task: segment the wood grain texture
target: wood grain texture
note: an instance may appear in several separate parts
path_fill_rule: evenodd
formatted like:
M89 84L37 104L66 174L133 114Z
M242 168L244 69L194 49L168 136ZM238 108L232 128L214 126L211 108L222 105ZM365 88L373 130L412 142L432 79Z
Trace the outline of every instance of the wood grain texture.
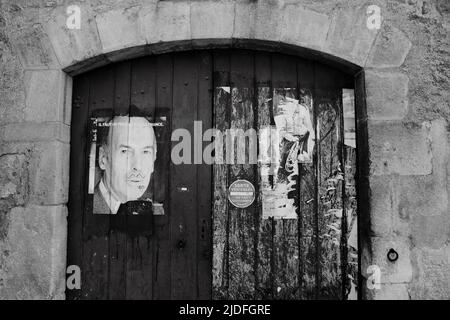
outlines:
M358 292L358 232L358 210L356 188L356 149L349 146L345 146L345 207L347 215L347 220L348 224L347 234L344 240L346 243L348 252L347 261L346 277L347 281L347 287L345 293L348 299L356 300Z
M342 133L341 122L341 115L342 109L339 98L339 90L335 82L335 71L327 67L316 65L315 72L315 87L318 140L317 178L318 182L318 227L320 248L318 258L320 269L319 276L320 280L319 284L320 288L318 298L323 299L342 299L341 269L341 220L343 213L343 200L342 196L343 178L343 171L341 159L341 137Z
M341 149L344 174L343 189L343 207L341 245L341 274L343 284L342 289L343 299L356 300L358 297L359 286L358 281L358 217L357 213L358 209L357 203L356 184L356 127L355 92L353 88L353 78L338 71L336 80L340 91L340 104L342 105L341 126L344 132L341 136Z
M211 188L212 180L212 166L203 162L197 166L197 190L198 194L197 207L198 216L197 223L197 242L198 246L197 251L197 257L198 265L197 269L198 289L198 294L197 298L206 300L211 298L211 286L212 249L212 192ZM198 97L197 118L202 124L203 132L213 126L212 112L212 86L213 82L212 75L213 62L211 53L207 52L198 53L197 59L198 71ZM201 147L202 152L210 142L204 141Z
M356 143L357 147L356 162L357 187L356 192L358 207L358 228L357 232L358 238L358 276L359 274L358 283L361 285L365 280L363 276L362 270L368 266L367 262L370 260L365 257L372 255L371 241L369 241L371 232L370 206L364 205L370 202L369 167L368 125L368 120L366 103L365 72L362 70L356 74L354 81L356 129ZM358 299L367 299L371 294L367 288L360 286L358 292Z
M256 299L267 299L271 297L273 292L272 274L271 269L272 263L273 237L272 230L273 218L263 219L262 204L263 197L261 189L259 187L258 198L258 225L256 226L257 234L257 249L255 258L256 262ZM271 88L266 86L257 87L258 101L258 130L260 133L267 129L266 134L269 134L270 140L270 118L269 105L271 102ZM259 144L259 152L269 154L269 158L259 162L258 169L258 185L261 186L263 182L267 183L269 179L269 171L271 166L270 159L270 150L267 150L267 144L262 142L260 137Z
M108 288L109 276L109 215L93 214L93 196L92 194L87 197L83 214L83 261L81 266L81 270L84 275L82 279L82 291L83 299L107 299L109 296ZM96 110L110 110L111 117L113 113L114 90L115 84L114 80L115 74L114 69L106 67L99 69L92 73L92 77L90 83L89 112L91 116Z
M258 185L261 186L263 180L270 179L267 171L264 175L263 172L270 169L270 160L271 151L265 149L268 145L261 140L261 133L265 130L269 130L274 123L271 123L270 110L272 103L271 74L271 58L270 54L255 54L255 79L257 99L257 112L258 116L257 121L257 129L260 135L258 150L259 154L267 154L269 158L263 162L259 161L258 166ZM255 299L268 299L273 298L273 275L272 271L273 261L273 218L263 219L262 205L262 194L261 189L259 187L258 198L258 225L256 226L257 234L257 248L255 257L256 263L255 288Z
M274 299L297 299L300 293L298 283L299 258L298 237L298 224L296 219L284 219L275 221L275 230L274 249L276 258L275 267L275 283L276 291ZM296 98L297 94L297 63L296 58L277 55L273 55L272 60L272 79L274 91L274 104L278 103L276 96L283 96L291 98ZM294 182L293 190L285 196L294 200L294 210L298 213L298 187L296 182L298 175L298 167L293 171L297 173L291 178Z
M131 232L130 219L136 218L127 214L127 259L126 268L127 272L126 291L126 298L132 300L153 299L154 247L154 236L135 235ZM133 61L131 67L131 73L130 104L134 105L145 112L145 114L154 119L156 103L156 68L154 59L140 58ZM154 189L150 192L154 195ZM152 185L149 186L152 190Z
M228 170L227 166L223 161L225 154L225 144L215 150L215 160L220 159L220 163L215 163L213 167L213 179L214 183L213 190L214 194L213 213L213 254L212 269L213 299L224 299L228 298L229 279L229 267L228 263L229 243L229 222L227 192L228 180ZM229 77L230 60L228 55L223 53L214 53L213 57L214 61L214 127L222 133L229 127L229 118L228 111L231 105L231 97Z
M172 87L173 81L173 59L171 55L164 55L156 57L156 104L155 117L166 116L167 120L166 127L162 129L163 133L157 147L158 156L155 164L154 197L154 201L163 203L164 215L160 216L154 216L154 269L153 299L170 299L171 275L171 251L172 249L170 237L170 194L169 190L170 186L169 181L170 173L171 127L172 111L173 91Z
M299 169L299 215L298 220L299 252L299 277L300 299L314 299L315 295L315 257L316 253L315 242L315 231L314 224L315 208L314 209L315 182L316 178L315 173L314 159L312 164L300 164ZM299 93L299 101L307 106L311 111L310 113L311 119L314 119L313 101L314 83L314 62L310 61L299 60L297 66L298 83ZM316 155L317 148L314 148L313 160Z
M121 300L126 299L127 279L127 259L128 255L127 248L127 237L126 233L110 230L109 235L109 279L108 286L109 298L114 300L119 299ZM124 62L115 65L114 88L114 113L117 114L120 110L124 110L128 109L130 102L131 62ZM109 216L111 226L113 222L110 220L114 219L121 224L124 224L124 230L126 230L126 218Z
M233 205L229 205L230 226L229 235L229 271L230 275L229 294L229 299L249 299L253 298L254 290L254 247L253 242L255 238L254 234L255 230L254 227L255 203L246 208L237 208ZM231 61L230 65L232 86L231 93L230 129L235 130L241 130L245 132L249 129L253 129L254 120L253 109L253 56L243 52L236 52L231 55ZM233 144L234 154L233 164L228 165L229 176L228 187L235 181L241 179L246 180L255 186L255 170L254 165L249 164L249 154L248 143L239 143L237 138ZM239 157L245 155L245 164L238 164ZM231 150L227 148L227 155Z
M71 148L70 161L71 165L70 176L70 190L68 206L69 213L68 218L68 248L67 265L73 265L82 266L83 262L83 218L87 189L87 175L79 173L87 173L88 155L88 149L86 128L88 127L89 103L90 96L89 95L90 77L87 75L82 75L74 82L73 91L73 97L71 133ZM73 300L82 298L82 289L66 289L66 297Z
M197 295L197 232L197 184L196 180L197 174L196 164L183 164L175 165L172 161L170 182L171 188L171 201L170 205L171 217L172 255L171 274L171 299L195 299ZM172 131L181 128L188 130L191 137L194 137L193 123L196 119L198 98L197 94L198 78L198 70L195 62L195 53L175 55L173 75L173 103L174 107L172 115Z

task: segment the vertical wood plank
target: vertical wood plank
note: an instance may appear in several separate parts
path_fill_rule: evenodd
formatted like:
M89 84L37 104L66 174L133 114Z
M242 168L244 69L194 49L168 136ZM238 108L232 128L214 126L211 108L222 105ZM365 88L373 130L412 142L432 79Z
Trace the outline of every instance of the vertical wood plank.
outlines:
M81 270L84 280L82 283L82 291L83 299L108 299L109 267L109 215L93 214L93 195L88 195L85 204L83 223L83 262ZM93 72L90 84L89 111L91 115L95 110L105 109L109 109L112 115L113 110L114 88L114 68L110 66L99 69ZM87 192L86 187L83 192Z
M357 148L356 159L356 168L357 182L356 194L358 204L368 204L370 199L369 188L369 156L367 116L366 103L365 96L366 92L364 79L366 78L363 70L356 75L354 80L355 96L356 137L356 144ZM358 227L357 231L358 241L358 252L358 299L366 299L369 295L366 288L362 285L364 280L362 272L368 265L368 260L362 258L372 255L371 241L367 241L370 237L371 228L370 209L368 205L360 205L358 208Z
M348 226L348 209L347 204L346 181L346 163L345 136L344 116L343 112L342 93L340 82L342 76L338 73L335 79L336 83L339 85L338 90L338 98L337 100L339 113L338 142L339 161L342 179L338 188L341 198L340 236L340 252L341 294L341 299L347 299L348 269Z
M341 241L342 254L341 256L342 272L343 290L343 295L344 299L355 300L358 298L358 291L360 291L358 280L358 212L356 188L356 155L357 151L356 146L356 126L355 103L355 94L353 78L343 73L339 73L339 88L342 88L341 100L342 106L342 119L343 133L342 138L343 152L344 183L343 204L344 212L342 219L343 228L346 221L347 232L342 232Z
M211 225L212 217L212 190L212 166L206 163L202 160L201 164L197 165L197 193L198 229L197 240L198 246L197 253L198 269L197 267L198 290L198 299L211 299L211 269L212 265L211 261L212 257ZM211 53L205 52L199 52L197 56L198 70L198 100L197 119L202 122L203 131L212 128L212 107L212 57ZM209 142L204 141L201 150L203 151Z
M158 144L158 154L155 166L155 174L154 187L155 193L154 200L158 202L163 201L164 215L160 216L154 216L154 232L155 250L154 263L155 277L153 295L154 299L170 299L171 263L171 252L172 248L170 240L170 201L169 197L170 157L171 143L170 139L171 131L172 95L172 87L173 81L172 77L173 67L172 55L163 55L156 57L156 72L157 78L156 82L157 92L156 115L167 116L166 128L164 128L164 136Z
M298 234L298 223L296 219L282 219L275 221L275 237L274 242L275 246L274 250L276 259L275 264L275 288L274 299L296 299L299 297L298 276L299 267ZM289 88L292 90L281 90L286 97L296 98L297 76L297 63L295 58L287 56L272 55L272 77L274 92L277 92L278 88ZM294 189L290 194L286 195L294 199L294 206L298 206L298 194L296 185L296 181L298 176L298 168L297 171L297 176L293 176L294 185ZM275 95L273 104L277 103Z
M230 281L229 294L231 299L252 299L254 295L254 242L255 238L254 217L257 206L253 201L253 204L246 208L237 208L233 205L229 205L230 226L229 235L229 263ZM233 52L231 56L230 67L231 72L230 77L232 88L230 123L230 129L240 129L244 132L249 129L253 129L254 120L253 109L253 101L254 97L253 92L253 55L246 52ZM238 179L248 180L251 184L255 185L257 181L255 175L255 166L249 163L249 151L241 148L246 146L239 145L236 139L236 143L231 146L235 148L234 159L234 164L228 166L229 174L229 181L228 186ZM238 155L246 155L245 164L237 164ZM227 149L227 154L233 150Z
M345 293L346 297L350 300L357 300L358 291L360 290L358 282L358 227L358 209L356 197L356 148L345 145L345 152L345 207L347 223L347 233L344 239L347 249L347 268L345 271L347 286Z
M317 128L319 138L318 153L318 174L317 178L318 184L318 232L320 247L318 258L320 268L319 281L319 299L342 299L341 268L341 219L343 215L342 183L343 179L343 172L341 162L341 120L341 108L339 100L339 90L336 81L335 70L323 65L315 64L315 81Z
M127 214L127 228L128 232L127 237L127 272L126 299L153 299L153 259L154 243L153 236L148 236L136 235L131 232L129 220L135 218ZM156 71L154 59L150 58L140 58L133 61L131 67L131 87L130 104L133 104L150 116L154 116L155 111L156 87L155 83L156 75Z
M229 251L229 222L227 193L228 179L228 171L225 162L225 144L222 144L220 150L215 150L215 163L213 167L214 200L213 207L213 264L212 268L213 276L213 299L226 299L230 296L228 294L229 282L229 267L228 263ZM230 80L230 60L229 55L223 52L213 54L214 72L214 127L222 133L229 127L229 110L231 103Z
M82 235L83 225L84 202L87 189L86 168L88 152L87 151L88 142L87 140L88 136L86 130L88 126L89 104L89 92L90 80L88 75L81 75L74 81L72 102L73 100L72 112L71 135L71 146L70 161L71 165L70 176L70 190L68 206L69 211L68 220L68 229L67 266L71 265L82 266L83 252L82 253L83 243ZM66 289L66 295L68 299L81 299L82 289L74 289L72 290Z
M109 241L109 271L110 273L108 287L109 295L109 299L125 299L126 295L127 279L126 280L127 264L127 237L125 233L114 230L110 230ZM125 110L129 107L130 93L130 77L131 69L130 62L124 62L114 65L115 71L114 113L115 111L116 115L119 110ZM110 226L112 223L112 219L118 220L117 223L126 223L126 219L120 219L123 217L110 216Z
M270 110L272 93L271 82L271 57L269 54L255 53L255 77L258 111L257 127L259 138L258 154L264 154L269 157L266 159L260 159L258 166L258 184L259 188L258 197L258 203L257 222L260 223L256 226L257 234L257 249L255 253L255 258L257 265L255 277L255 299L268 299L273 297L272 274L271 274L273 242L272 231L273 218L263 220L261 184L265 183L269 183L270 157L271 153L270 148L270 131L271 127Z
M315 258L316 252L314 234L314 218L315 212L314 208L315 182L316 178L315 173L315 167L314 162L310 164L305 163L299 165L299 210L298 225L299 261L299 277L300 299L314 299L315 295ZM297 66L299 97L300 103L305 104L311 111L310 118L314 118L313 102L314 82L314 62L306 60L299 60Z
M176 165L171 162L171 209L171 230L173 249L171 271L172 275L171 294L171 299L194 299L197 295L197 264L196 260L197 254L197 213L196 209L197 193L197 168L194 164L182 164ZM193 123L196 119L197 109L198 72L193 53L184 53L175 56L174 65L173 102L174 106L172 121L173 130L180 128L187 130L194 139ZM189 156L192 163L192 152Z

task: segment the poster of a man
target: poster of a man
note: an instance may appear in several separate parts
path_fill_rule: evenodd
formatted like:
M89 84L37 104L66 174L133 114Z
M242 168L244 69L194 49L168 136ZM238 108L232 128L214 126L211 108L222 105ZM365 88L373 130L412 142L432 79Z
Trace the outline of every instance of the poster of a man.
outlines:
M297 163L312 163L312 153L314 145L314 132L310 115L310 111L307 106L300 104L298 100L288 97L284 97L280 102L278 106L278 114L273 117L279 134L280 142L280 149L281 157L279 173L283 173L288 174L292 172Z
M263 218L272 217L276 219L296 219L297 217L295 202L292 192L294 190L298 173L299 163L304 164L312 163L312 159L315 137L314 130L311 119L311 107L305 103L293 98L294 94L291 88L280 88L274 90L273 98L273 121L276 127L271 132L270 137L264 136L270 145L262 148L264 150L269 150L271 162L271 170L267 170L268 165L266 163L264 172L271 174L272 178L263 175L261 190L262 194ZM261 167L263 172L264 166ZM306 97L302 97L304 101Z
M127 113L119 113L111 117L100 117L92 119L93 127L90 160L89 185L89 193L94 194L93 209L93 214L114 214L123 213L126 204L133 214L150 214L153 206L151 184L150 182L154 171L157 152L157 144L155 132L150 117L146 117L135 106L131 106ZM98 155L97 161L94 160Z

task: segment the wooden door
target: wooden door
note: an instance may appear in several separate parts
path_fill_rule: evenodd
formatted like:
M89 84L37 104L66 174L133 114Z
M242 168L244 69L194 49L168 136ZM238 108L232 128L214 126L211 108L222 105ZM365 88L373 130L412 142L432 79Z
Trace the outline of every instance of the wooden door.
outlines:
M78 299L207 299L211 297L211 167L206 165L185 164L175 165L171 160L171 132L181 127L193 135L194 120L201 119L206 126L211 126L212 116L211 100L212 76L212 57L210 53L183 53L141 58L110 65L74 78L72 127L71 136L71 168L69 214L68 265L80 266L81 271L81 289L67 290L67 298ZM117 119L128 113L130 126L137 113L130 115L131 109L139 111L152 126L156 139L156 158L153 171L145 193L137 200L150 199L141 213L134 206L120 207L116 214L101 214L97 208L97 192L89 193L89 189L100 184L95 175L107 173L100 168L101 152L99 148L102 126L112 123L106 136L119 132ZM127 131L131 140L131 126Z
M214 53L214 93L215 127L221 131L241 129L246 132L245 139L251 136L251 128L257 135L257 162L251 162L250 141L224 146L220 156L228 160L225 154L235 150L230 157L232 161L214 165L214 181L213 240L214 246L213 269L213 298L221 299L355 299L358 279L357 227L355 175L356 155L352 77L334 68L314 61L281 54L244 51L223 51ZM254 185L255 200L242 205L233 204L230 194L236 181L250 187L241 192L244 199ZM245 162L239 162L239 155L245 155ZM297 110L287 112L289 108Z
M314 61L286 55L245 50L206 50L151 56L113 64L76 77L74 81L71 141L71 167L69 213L68 265L78 265L81 270L81 290L67 290L68 298L79 299L345 299L354 295L358 277L357 216L355 174L356 154L354 125L353 78L342 71ZM132 204L118 210L122 215L94 214L96 207L93 177L97 171L95 159L101 159L100 151L96 152L104 125L128 111L137 110L153 126L157 149L153 172L147 189L139 199L133 199ZM142 204L145 210L137 210L135 203ZM180 152L183 143L192 147ZM243 133L243 143L239 144L239 133Z

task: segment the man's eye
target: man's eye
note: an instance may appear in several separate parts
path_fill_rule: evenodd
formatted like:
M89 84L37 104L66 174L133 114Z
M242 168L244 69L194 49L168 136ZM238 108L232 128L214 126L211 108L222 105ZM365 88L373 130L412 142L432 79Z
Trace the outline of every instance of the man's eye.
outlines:
M144 150L143 153L146 154L151 154L151 151L149 150Z
M120 152L123 154L126 154L127 152L127 150L126 149L122 149Z

